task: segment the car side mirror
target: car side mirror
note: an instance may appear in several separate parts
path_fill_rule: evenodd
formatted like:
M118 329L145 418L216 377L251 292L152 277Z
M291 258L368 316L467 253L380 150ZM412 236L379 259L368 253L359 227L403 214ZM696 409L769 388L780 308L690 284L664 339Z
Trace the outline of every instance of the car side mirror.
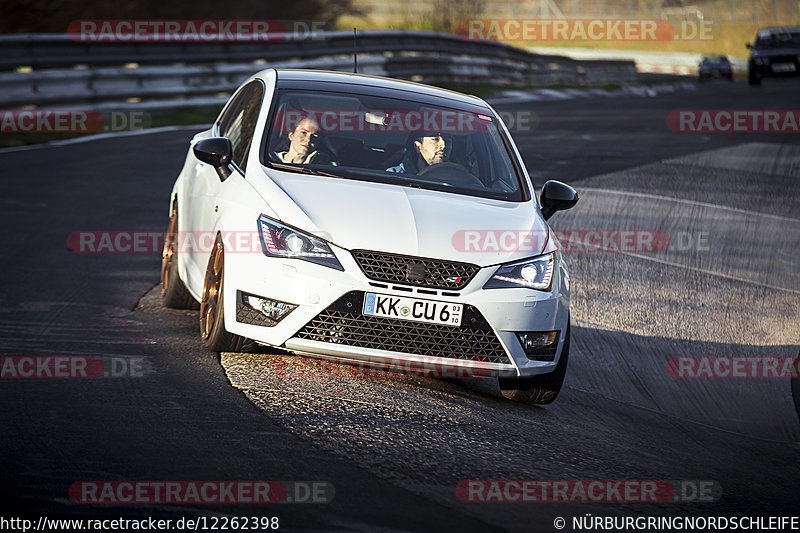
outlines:
M231 172L227 165L231 162L232 154L232 145L230 139L223 137L213 137L203 139L194 144L193 151L198 160L214 167L217 171L222 182L229 176Z
M575 189L568 185L558 181L550 180L545 183L540 194L540 201L542 214L545 220L547 220L554 215L557 211L569 209L575 206L579 199L579 195Z
M747 42L749 43L746 43L745 45L747 49L751 49L752 47L751 43Z
M193 147L193 151L197 159L216 168L223 167L230 163L232 152L232 146L229 139L222 137L213 137L200 140Z

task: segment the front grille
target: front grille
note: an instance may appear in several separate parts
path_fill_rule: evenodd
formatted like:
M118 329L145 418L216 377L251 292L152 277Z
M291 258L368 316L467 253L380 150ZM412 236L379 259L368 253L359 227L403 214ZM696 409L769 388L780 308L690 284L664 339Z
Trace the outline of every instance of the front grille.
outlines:
M767 56L767 58L771 64L776 63L797 63L797 56L793 54L788 55L779 55Z
M479 269L477 265L435 259L406 256L361 250L357 250L352 253L363 272L368 278L378 281L407 284L443 289L461 289L466 286Z
M798 75L798 71L800 68L800 59L799 61L795 55L788 55L786 56L775 56L769 57L769 68L772 73L777 75L794 76ZM794 64L794 70L775 70L775 64Z
M408 354L506 364L511 363L502 345L484 317L474 306L465 305L462 317L462 325L458 327L422 323L390 318L361 315L365 292L353 291L343 296L304 326L297 334L297 338L358 347L399 352Z

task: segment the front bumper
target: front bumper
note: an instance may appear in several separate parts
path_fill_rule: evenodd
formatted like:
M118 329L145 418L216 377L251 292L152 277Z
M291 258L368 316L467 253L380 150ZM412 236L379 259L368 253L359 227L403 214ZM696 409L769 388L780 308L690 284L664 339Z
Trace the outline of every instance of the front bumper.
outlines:
M755 73L760 77L773 77L775 78L800 76L800 57L793 55L787 55L785 56L763 56L751 58L749 62L749 68L751 73Z
M698 74L700 78L728 78L732 77L733 73L731 69L717 68L713 68L711 69L701 69Z
M553 372L561 354L568 320L569 292L568 273L562 257L557 253L552 289L547 292L521 288L487 289L481 288L496 271L497 266L481 268L466 286L459 290L419 287L398 283L385 283L366 278L350 251L331 246L344 269L340 271L305 261L277 259L254 253L225 255L224 308L227 330L266 345L283 347L298 353L378 365L405 370L421 366L434 367L443 374L451 372L466 376L523 376ZM361 303L366 292L464 304L462 326L430 325L389 318L366 317L361 314ZM299 306L274 326L257 325L258 320L242 319L241 298L237 298L238 291L293 304ZM552 361L528 359L516 335L517 331L560 331L556 353Z

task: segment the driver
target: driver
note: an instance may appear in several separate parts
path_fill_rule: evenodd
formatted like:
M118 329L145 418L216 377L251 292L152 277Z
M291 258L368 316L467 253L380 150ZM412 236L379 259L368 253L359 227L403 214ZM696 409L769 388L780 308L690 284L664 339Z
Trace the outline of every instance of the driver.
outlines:
M319 124L312 118L306 116L300 120L294 130L288 133L289 146L288 150L274 153L278 159L285 163L301 164L318 163L327 163L326 158L316 150L317 145L319 138Z
M389 172L410 172L419 173L433 165L441 163L446 160L445 150L446 144L444 138L440 133L430 132L415 136L413 144L416 150L410 150L399 165L385 169Z

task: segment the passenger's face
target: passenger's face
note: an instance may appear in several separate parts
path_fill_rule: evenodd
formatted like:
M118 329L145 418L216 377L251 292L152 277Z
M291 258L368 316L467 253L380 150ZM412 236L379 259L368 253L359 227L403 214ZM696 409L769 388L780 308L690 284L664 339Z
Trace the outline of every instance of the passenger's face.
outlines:
M299 122L294 131L289 133L288 137L290 141L290 151L302 156L306 155L310 149L313 150L318 136L317 134L318 126L314 120L306 118Z
M423 159L430 165L441 163L444 158L445 141L441 135L433 136L422 137L421 141L414 141Z

